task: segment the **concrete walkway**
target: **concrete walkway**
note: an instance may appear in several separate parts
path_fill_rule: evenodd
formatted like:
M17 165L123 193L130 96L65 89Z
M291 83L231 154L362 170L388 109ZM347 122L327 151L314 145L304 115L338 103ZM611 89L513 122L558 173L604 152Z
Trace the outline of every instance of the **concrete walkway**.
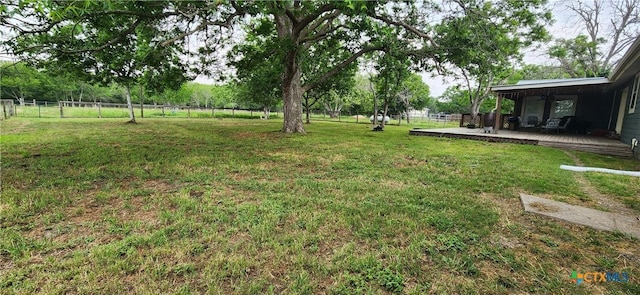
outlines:
M618 231L640 239L640 216L631 216L597 210L568 204L547 199L524 194L520 194L520 198L526 212L530 212L542 215L573 223L591 227L599 230Z

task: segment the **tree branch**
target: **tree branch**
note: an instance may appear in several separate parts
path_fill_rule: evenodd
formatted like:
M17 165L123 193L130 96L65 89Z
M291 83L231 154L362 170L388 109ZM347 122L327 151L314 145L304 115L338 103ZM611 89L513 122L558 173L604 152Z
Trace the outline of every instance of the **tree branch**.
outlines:
M328 35L336 31L341 28L345 28L347 27L343 25L339 25L323 32L319 32L313 36L301 39L301 43L303 44L307 42L311 43L305 47L309 48L311 44L316 43L321 40L325 39ZM329 29L328 25L326 28Z
M433 39L431 36L414 27L414 26L408 24L403 21L395 21L381 15L374 15L376 14L370 16L372 17L379 20L391 25L398 26L399 26L411 32L419 37L423 38L428 40L432 45L437 47L438 45Z
M325 15L320 18L317 19L304 29L302 33L303 36L307 35L311 32L316 31L320 26L324 27L318 30L321 31L327 26L336 18L343 13L339 10L334 10L333 12Z
M124 10L104 10L106 11L92 12L88 12L80 16L84 17L84 18L88 17L92 17L110 15L124 15L135 16L145 18L162 18L170 16L182 15L186 16L185 14L179 11L167 11L162 13L156 14L144 12Z
M105 49L110 46L116 43L120 40L124 38L126 36L134 32L137 27L139 26L142 21L142 19L137 19L129 28L120 34L115 38L106 43L99 47L87 50L74 50L70 51L66 50L61 50L62 52L67 53L93 52L99 51Z
M302 88L304 92L308 91L316 87L331 77L335 75L357 59L358 58L366 53L384 49L381 45L376 47L366 47L355 53L351 56L342 62L338 64L324 74L318 79L314 82L305 84Z
M311 22L315 20L321 15L326 12L330 11L336 8L334 4L330 2L330 3L324 5L318 8L315 12L310 14L304 18L300 20L299 21L294 27L293 30L293 36L299 36L299 35Z
M295 27L299 22L297 18L290 9L285 9L285 12L288 17L291 21L293 26Z
M233 24L231 24L236 17L241 15L245 13L244 9L240 9L235 12L227 17L224 21L209 21L203 20L203 22L193 29L182 33L170 39L163 41L160 46L164 47L172 44L177 41L195 33L202 30L207 28L210 26L217 26L227 28L231 28Z

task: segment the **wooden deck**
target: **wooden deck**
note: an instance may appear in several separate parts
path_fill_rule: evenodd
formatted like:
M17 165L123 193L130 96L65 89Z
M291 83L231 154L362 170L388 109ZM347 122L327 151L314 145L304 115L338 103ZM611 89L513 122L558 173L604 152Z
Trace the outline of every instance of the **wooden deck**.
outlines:
M630 157L634 156L629 146L620 141L603 137L597 137L585 135L565 134L550 134L504 130L499 130L499 134L484 133L482 128L471 129L467 128L443 128L441 129L414 129L410 131L410 135L429 136L466 139L487 141L492 142L503 142L544 146L575 150L615 156Z

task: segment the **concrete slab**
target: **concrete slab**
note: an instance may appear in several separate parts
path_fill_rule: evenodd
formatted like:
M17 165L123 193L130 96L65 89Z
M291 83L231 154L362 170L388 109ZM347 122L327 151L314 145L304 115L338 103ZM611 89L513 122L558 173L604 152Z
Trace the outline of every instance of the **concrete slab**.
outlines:
M640 239L640 216L630 216L587 208L568 204L547 199L524 194L520 194L520 198L526 212L530 212L549 217L602 230L613 231L617 231L628 234L636 238Z

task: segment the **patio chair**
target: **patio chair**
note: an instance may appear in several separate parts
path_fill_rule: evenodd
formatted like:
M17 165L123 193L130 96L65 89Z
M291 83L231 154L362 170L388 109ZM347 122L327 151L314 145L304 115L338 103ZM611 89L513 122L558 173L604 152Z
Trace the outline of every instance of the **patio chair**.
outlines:
M522 122L521 118L520 120L519 118L520 123L520 127L526 128L530 128L537 127L539 122L537 116L528 116L526 122Z
M562 131L563 132L568 133L566 132L572 128L573 128L574 122L575 117L573 116L564 116L566 117L562 117L559 123L558 130L558 132Z
M558 127L559 129L561 119L559 118L551 118L547 120L546 124L542 127L543 131L543 132L547 133L551 130L553 130L558 131Z
M548 133L551 130L556 131L554 132L559 133L561 131L565 132L565 133L571 128L574 117L575 116L565 116L561 118L551 118L547 120L546 124L542 127L544 132Z

